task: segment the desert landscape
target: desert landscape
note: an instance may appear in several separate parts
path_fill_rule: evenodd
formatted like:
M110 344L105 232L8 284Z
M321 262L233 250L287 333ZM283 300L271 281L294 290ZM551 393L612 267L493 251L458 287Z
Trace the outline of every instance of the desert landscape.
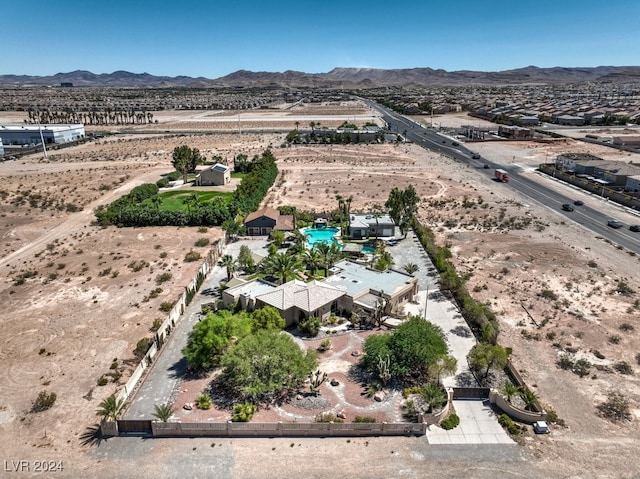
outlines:
M327 126L372 121L372 110L357 101L337 104L301 106L283 113L212 112L154 112L158 124L112 135L74 147L0 163L0 300L4 307L0 345L0 434L6 459L64 459L66 477L109 471L112 477L126 477L133 459L150 475L181 477L177 455L215 462L222 477L323 477L329 460L336 477L386 477L390 475L456 477L468 472L473 477L634 477L640 474L636 451L640 435L637 425L640 418L640 275L640 258L568 221L556 206L529 202L507 185L498 185L469 167L411 144L282 146L285 134L261 132L308 126L311 121ZM197 148L207 158L217 155L230 162L237 153L252 156L270 147L278 161L279 175L263 206L293 205L302 210L328 211L337 208L336 195L353 196L352 211L366 211L384 203L391 188L413 185L421 198L418 219L436 232L438 242L449 247L456 265L476 299L489 303L498 316L501 344L513 348L512 361L547 409L559 417L548 436L524 436L514 459L501 459L501 452L442 452L439 448L429 449L420 438L327 439L261 440L158 440L132 446L133 438L114 438L105 443L87 441L87 432L98 421L95 411L99 402L121 387L137 363L136 344L151 336L156 319L165 317L162 308L176 300L200 264L184 260L189 251L207 252L194 243L204 236L212 242L223 235L219 228L103 228L94 224L94 208L110 202L139 184L156 181L171 170L171 151L181 144ZM530 178L571 194L628 223L640 222L634 214L536 173L535 166L564 152L588 152L606 158L638 162L637 156L567 138L547 143L505 141L467 144L485 157L527 173ZM596 407L614 390L630 399L632 422L613 423L599 416ZM562 356L589 361L589 372L582 377L557 365ZM40 391L54 392L58 399L48 411L30 412ZM470 122L464 114L435 116L438 125L451 127ZM21 113L0 112L0 122L21 122ZM263 465L275 459L294 465L285 471ZM118 446L129 450L118 457Z

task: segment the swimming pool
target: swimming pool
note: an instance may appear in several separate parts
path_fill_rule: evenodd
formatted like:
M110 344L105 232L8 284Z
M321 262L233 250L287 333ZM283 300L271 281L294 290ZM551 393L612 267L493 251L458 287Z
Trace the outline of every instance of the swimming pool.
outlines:
M372 254L374 253L376 249L375 246L368 244L366 244L362 246L362 250L361 250L363 254Z
M302 233L307 236L308 244L309 248L313 248L316 243L335 243L339 245L341 244L336 236L341 229L334 227L312 228L303 228Z

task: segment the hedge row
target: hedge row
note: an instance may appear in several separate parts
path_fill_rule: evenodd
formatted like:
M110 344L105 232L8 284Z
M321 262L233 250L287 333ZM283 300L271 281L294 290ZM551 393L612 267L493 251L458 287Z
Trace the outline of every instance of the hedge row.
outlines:
M461 309L463 315L469 324L482 334L483 339L495 344L498 334L498 327L495 314L488 305L479 302L472 298L466 287L464 279L459 276L450 260L452 254L448 248L436 245L434 232L421 224L414 216L411 224L417 237L431 258L440 275L440 285L442 289L449 290Z

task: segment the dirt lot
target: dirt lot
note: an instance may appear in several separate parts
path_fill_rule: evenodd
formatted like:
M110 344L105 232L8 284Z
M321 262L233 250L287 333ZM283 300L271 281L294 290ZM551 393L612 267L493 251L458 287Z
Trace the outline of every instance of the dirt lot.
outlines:
M636 355L640 350L637 300L640 296L639 259L568 222L556 210L527 202L506 185L490 183L475 171L412 145L279 147L282 136L248 133L199 136L159 135L113 136L79 147L51 152L48 162L38 156L0 164L2 203L0 207L0 270L3 337L0 341L0 434L6 459L62 458L77 471L90 471L97 457L117 477L125 475L130 465L82 444L81 436L96 420L95 407L122 383L135 363L133 351L138 340L148 335L161 303L175 299L198 266L182 259L203 234L214 240L220 232L211 229L204 234L190 228L102 229L91 225L93 209L142 182L158 180L160 173L169 171L172 148L182 144L198 147L205 156L216 154L228 159L239 153L258 154L270 143L279 162L280 176L265 202L270 206L293 204L302 209L330 210L336 207L335 195L353 196L352 211L364 210L385 202L391 187L412 184L423 198L419 215L448 244L461 271L469 274L469 287L479 299L489 301L499 316L502 344L513 347L513 360L529 384L568 426L554 427L551 435L525 441L523 453L529 467L523 473L521 461L492 466L490 457L484 461L493 478L544 471L554 477L630 477L640 473L637 455L640 391ZM595 147L567 140L560 143L477 143L472 147L496 162L514 163L541 181L531 166L562 151L582 151L601 154ZM225 477L239 477L273 458L271 442L224 441L228 453L238 460ZM616 425L597 417L595 407L612 388L629 396L635 419L631 424ZM390 441L412 477L416 471L430 471L419 446L399 439ZM583 378L555 366L561 349L592 362L591 373ZM380 477L388 466L382 463L380 440L375 440L366 460L352 462L373 468L370 477ZM41 390L57 393L55 407L43 413L28 413L32 402ZM145 453L144 464L170 464L165 453L172 447L164 442ZM453 457L433 463L440 472L463 472L469 465ZM322 457L343 456L344 440L323 440ZM602 202L601 207L628 223L634 217ZM312 459L310 476L317 477L327 464ZM613 366L627 361L634 374L620 374ZM110 381L121 372L120 379L97 387L98 378L111 372ZM171 279L159 285L155 281L160 272L171 272ZM279 457L279 461L301 459L293 450ZM202 111L175 121L198 121ZM634 292L621 295L620 281ZM132 262L146 262L137 273ZM350 462L338 460L342 473ZM584 201L599 201L585 194Z

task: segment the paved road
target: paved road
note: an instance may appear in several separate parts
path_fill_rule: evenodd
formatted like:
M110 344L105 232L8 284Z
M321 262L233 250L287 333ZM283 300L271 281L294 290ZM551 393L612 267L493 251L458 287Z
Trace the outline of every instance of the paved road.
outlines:
M560 193L548 188L541 184L531 180L521 169L510 165L505 165L493 162L486 158L472 159L473 152L454 139L438 133L369 100L364 100L370 107L379 111L391 130L406 134L407 139L427 149L438 152L462 162L476 169L479 175L484 175L487 181L491 181L495 188L511 188L516 190L529 200L553 209L560 215L564 215L566 221L574 221L598 236L608 239L630 251L640 254L640 234L632 232L626 228L614 229L607 226L607 220L611 217L599 211L597 204L587 205L576 209L575 214L568 214L559 209L563 203L573 203L574 198L570 196L571 189L567 187L566 194ZM495 168L506 168L509 173L509 183L505 184L495 181L493 176ZM484 165L489 165L488 169L484 169Z
M201 304L213 301L212 297L198 293L192 302L186 309L182 318L177 324L160 354L156 356L154 364L134 395L130 405L125 415L125 419L153 419L154 405L163 403L175 397L178 391L180 381L186 370L186 363L181 351L186 346L189 334L200 317ZM241 245L246 244L254 251L263 251L267 241L259 240L242 240L227 245L224 252L237 258ZM226 279L226 270L216 265L203 284L201 291L218 286L220 282Z

